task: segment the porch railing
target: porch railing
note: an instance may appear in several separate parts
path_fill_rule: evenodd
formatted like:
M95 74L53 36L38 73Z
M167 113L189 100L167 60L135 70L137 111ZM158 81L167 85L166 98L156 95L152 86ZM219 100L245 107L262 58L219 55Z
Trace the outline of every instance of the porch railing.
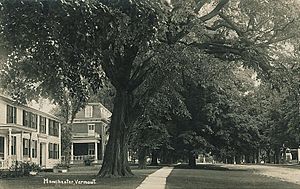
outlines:
M0 169L7 169L8 167L8 160L5 160L0 158Z
M4 160L2 159L0 159L0 169L3 168L4 168Z
M92 160L92 158L95 159L95 155L82 155L80 156L73 156L73 161L83 161L85 159L89 157L91 157Z
M89 157L94 159L95 160L96 160L96 156L94 155L83 155L79 156L73 156L73 161L82 161ZM66 157L65 156L61 156L61 161L64 162L66 161ZM70 159L72 159L71 156Z

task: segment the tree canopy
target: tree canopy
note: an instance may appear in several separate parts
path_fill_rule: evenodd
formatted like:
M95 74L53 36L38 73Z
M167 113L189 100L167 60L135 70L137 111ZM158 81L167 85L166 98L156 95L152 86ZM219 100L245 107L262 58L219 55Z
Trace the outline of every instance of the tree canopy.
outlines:
M245 68L252 68L261 79L275 82L281 69L289 67L285 57L295 46L298 38L299 14L297 1L287 1L279 0L275 2L268 1L226 0L208 1L202 0L172 1L124 0L86 0L26 1L10 1L6 0L1 3L0 19L2 44L7 55L7 61L2 67L1 75L3 87L9 90L13 96L21 101L37 94L54 100L65 107L72 108L72 115L87 103L92 93L98 93L105 85L107 78L114 89L113 113L109 131L110 135L105 154L103 165L98 175L103 176L127 176L132 174L127 161L127 152L131 131L140 121L144 127L149 123L168 125L173 121L185 126L176 129L184 132L176 136L190 152L208 147L211 151L214 145L219 153L224 149L234 154L240 153L245 148L256 148L260 135L258 126L263 120L257 120L259 106L253 108L252 94L257 90L248 88L253 85L232 73L225 78L214 81L221 74L227 74L221 70L235 70L240 64ZM152 110L166 110L155 122L156 115ZM179 114L191 117L187 119L177 120ZM225 146L211 142L216 139L224 142ZM169 112L173 107L177 111ZM143 121L145 117L150 119Z

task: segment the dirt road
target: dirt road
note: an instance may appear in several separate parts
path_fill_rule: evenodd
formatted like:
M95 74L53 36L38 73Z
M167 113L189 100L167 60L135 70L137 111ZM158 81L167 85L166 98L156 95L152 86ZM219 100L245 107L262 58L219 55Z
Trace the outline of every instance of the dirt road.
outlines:
M300 169L291 168L287 168L278 166L274 166L268 165L269 166L263 165L228 165L226 164L221 166L231 169L242 169L253 170L255 174L265 175L266 176L276 178L285 181L293 183L298 184L300 185Z

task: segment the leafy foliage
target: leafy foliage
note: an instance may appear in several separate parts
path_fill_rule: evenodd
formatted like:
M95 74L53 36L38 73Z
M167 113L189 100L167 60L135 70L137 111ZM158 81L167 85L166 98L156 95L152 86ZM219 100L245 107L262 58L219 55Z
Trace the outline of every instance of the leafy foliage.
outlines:
M108 145L100 176L126 176L131 174L127 161L127 147L130 133L133 133L133 145L157 148L173 142L182 152L213 151L220 156L233 156L257 150L262 132L265 137L269 137L268 132L264 132L269 125L263 122L270 120L280 127L286 123L293 125L298 121L292 118L296 110L286 117L282 114L287 110L271 111L261 116L259 102L255 100L257 81L251 77L257 73L260 78L276 81L277 71L290 64L279 59L290 51L284 45L294 45L299 34L295 30L299 25L298 2L280 0L270 4L269 1L223 0L216 1L180 0L166 1L115 0L85 1L58 0L60 1L4 1L1 5L1 38L8 53L8 62L2 66L2 86L10 90L14 97L23 102L25 97L30 98L36 94L54 99L63 108L63 112L72 112L65 117L72 119L76 112L87 103L93 93L98 94L99 90L105 88L107 78L112 86L107 87L114 92L113 114ZM291 102L286 108L295 107L292 95L286 95L285 99ZM249 68L255 69L250 75L242 78ZM281 114L285 122L281 123L274 114ZM267 108L277 105L265 100ZM291 83L292 92L296 89L297 83ZM148 143L140 143L141 137L145 138Z

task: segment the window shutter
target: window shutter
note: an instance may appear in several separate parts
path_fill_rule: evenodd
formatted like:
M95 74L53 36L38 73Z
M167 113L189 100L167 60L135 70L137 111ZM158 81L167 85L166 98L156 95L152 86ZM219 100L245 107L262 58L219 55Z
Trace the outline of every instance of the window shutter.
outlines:
M13 121L16 125L17 121L17 109L15 106L13 109Z

